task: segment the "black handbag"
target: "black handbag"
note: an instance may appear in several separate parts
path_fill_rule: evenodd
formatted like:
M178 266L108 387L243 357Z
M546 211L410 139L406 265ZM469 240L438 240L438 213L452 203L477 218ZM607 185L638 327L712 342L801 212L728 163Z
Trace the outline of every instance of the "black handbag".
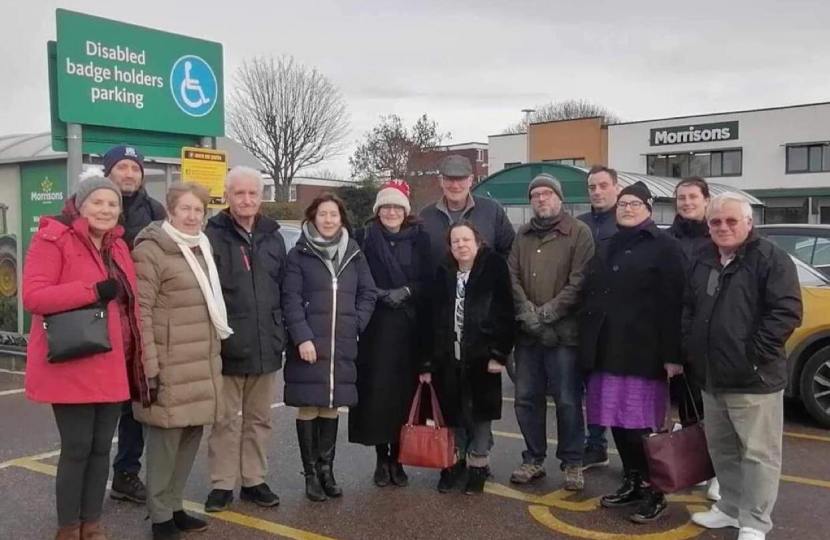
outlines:
M47 359L49 363L58 363L92 355L111 351L112 347L109 334L108 324L107 307L99 302L91 305L77 309L44 316L43 321L48 347Z

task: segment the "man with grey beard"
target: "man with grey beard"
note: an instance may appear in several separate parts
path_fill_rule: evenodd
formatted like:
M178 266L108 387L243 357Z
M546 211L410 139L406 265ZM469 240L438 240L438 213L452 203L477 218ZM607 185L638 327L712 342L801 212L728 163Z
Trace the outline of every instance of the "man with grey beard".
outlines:
M530 222L519 229L508 260L511 275L516 314L521 326L515 350L516 371L515 380L515 411L526 445L521 466L511 475L511 482L523 484L545 476L546 440L546 395L552 395L556 404L558 442L556 455L565 474L564 488L571 491L583 490L584 486L582 471L584 428L582 407L583 385L576 354L577 336L576 307L583 280L583 269L594 253L594 244L590 227L562 210L563 196L560 183L555 177L544 173L536 176L529 185L528 194L534 215Z

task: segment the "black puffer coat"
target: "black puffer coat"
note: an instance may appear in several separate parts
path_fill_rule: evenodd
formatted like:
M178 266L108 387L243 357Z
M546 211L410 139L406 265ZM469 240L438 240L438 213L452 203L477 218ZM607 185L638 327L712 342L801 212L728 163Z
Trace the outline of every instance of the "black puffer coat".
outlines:
M266 216L257 216L251 236L238 227L227 209L210 219L204 231L210 240L228 314L228 323L235 333L222 342L223 375L253 375L277 371L282 366L282 353L285 343L285 330L282 313L280 285L284 274L286 254L284 241L276 221Z
M492 359L504 364L514 344L516 327L513 311L512 289L509 271L505 260L486 246L481 246L466 285L464 309L464 321L460 363L455 359L454 350L455 335L454 326L457 270L453 261L448 260L437 270L431 295L434 353L424 361L421 372L433 372L435 386L446 422L451 426L460 426L466 397L472 400L471 416L474 422L500 419L502 408L501 375L488 373L487 364Z
M716 393L773 393L786 387L788 376L784 344L801 322L802 314L801 292L795 265L788 254L753 231L732 262L723 269L717 249L714 244L707 250L702 250L693 265L684 300L683 325L683 350L694 379L703 388Z
M582 292L584 300L580 317L579 336L579 359L583 370L597 370L613 374L658 379L666 379L664 363L681 364L680 347L680 324L684 283L685 264L679 243L652 223L646 227L635 230L621 230L608 241L598 245L596 254L586 268Z
M432 277L429 271L430 236L417 225L418 230L411 239L395 241L389 251L399 262L407 278L406 286L412 291L411 295L400 307L392 308L378 300L369 324L359 341L357 367L358 405L351 410L349 416L349 441L367 445L387 444L398 441L401 427L405 422L417 382L418 368L426 340L425 306ZM395 289L395 285L371 241L367 244L363 230L354 235L364 252L376 286L380 289ZM411 260L408 265L401 262L401 248L411 249Z
M337 275L333 276L328 267L309 245L303 234L288 255L282 293L282 305L290 340L286 352L284 401L286 405L298 407L307 406L325 407L354 406L357 402L356 365L358 335L368 326L375 304L376 296L375 285L365 258L355 241L351 239ZM298 345L310 340L314 343L317 355L316 363L308 363L299 357Z
M140 232L148 225L153 222L165 219L167 215L164 205L147 194L143 185L135 194L128 196L123 196L123 211L119 219L120 224L124 227L125 231L123 238L132 251L135 239Z
M696 252L701 249L712 244L707 223L704 221L695 221L684 218L677 214L671 226L667 231L670 235L678 241L690 267Z

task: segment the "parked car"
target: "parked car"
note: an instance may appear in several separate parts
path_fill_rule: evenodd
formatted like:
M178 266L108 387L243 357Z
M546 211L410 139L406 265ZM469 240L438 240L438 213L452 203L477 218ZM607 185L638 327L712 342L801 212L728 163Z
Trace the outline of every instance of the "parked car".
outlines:
M756 227L760 234L776 244L793 256L817 269L826 275L830 277L830 225L788 224L777 224L775 225L760 225Z
M294 225L280 224L279 232L283 236L285 244L286 253L294 247L298 240L301 234L301 228Z

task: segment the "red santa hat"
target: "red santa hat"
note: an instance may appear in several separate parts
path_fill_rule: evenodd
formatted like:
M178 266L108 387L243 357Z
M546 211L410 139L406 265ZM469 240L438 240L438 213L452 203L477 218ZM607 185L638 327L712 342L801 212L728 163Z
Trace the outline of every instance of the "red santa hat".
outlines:
M409 201L410 189L409 185L403 180L397 179L393 179L388 182L383 184L377 195L375 203L373 207L373 213L377 215L380 207L386 205L396 205L404 208L406 217L411 213L411 206Z

